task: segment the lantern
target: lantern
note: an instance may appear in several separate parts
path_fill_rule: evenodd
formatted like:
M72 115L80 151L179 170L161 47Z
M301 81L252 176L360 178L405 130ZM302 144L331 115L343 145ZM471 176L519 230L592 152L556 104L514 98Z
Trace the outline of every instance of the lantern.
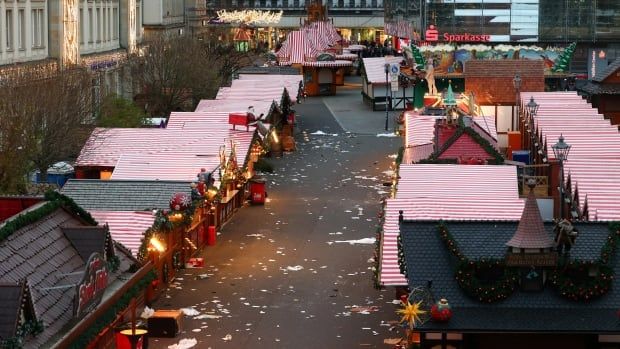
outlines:
M445 322L449 321L452 316L452 311L450 305L446 299L442 298L435 304L431 308L431 316L434 321L441 322Z
M176 211L181 211L185 210L189 208L191 204L191 200L190 196L186 193L185 193L180 192L173 194L169 202L171 210Z

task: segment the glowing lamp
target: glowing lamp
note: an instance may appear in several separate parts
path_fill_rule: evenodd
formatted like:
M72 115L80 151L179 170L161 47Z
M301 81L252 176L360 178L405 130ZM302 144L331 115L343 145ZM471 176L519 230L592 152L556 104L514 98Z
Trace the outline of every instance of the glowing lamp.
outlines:
M155 237L154 237L150 239L150 244L159 252L164 252L165 250L165 248L163 244Z

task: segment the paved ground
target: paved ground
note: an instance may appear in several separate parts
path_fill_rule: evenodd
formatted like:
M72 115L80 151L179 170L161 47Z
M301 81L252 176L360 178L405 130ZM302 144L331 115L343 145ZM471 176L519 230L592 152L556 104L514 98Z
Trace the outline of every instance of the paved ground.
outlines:
M376 137L383 132L382 112L373 112L361 104L360 86L350 86L335 97L311 98L294 108L300 113L297 138L298 151L273 160L276 170L268 179L269 202L263 206L242 207L222 229L216 246L207 248L204 252L206 267L202 269L188 269L180 271L175 283L154 305L156 309L193 307L199 315L184 317L183 332L174 339L151 339L149 348L164 348L186 338L195 338L200 348L389 348L382 340L400 336L386 323L397 319L392 291L373 289L372 274L373 241L377 227L380 199L389 189L381 185L387 178L389 165L400 144L400 138ZM353 306L377 306L366 314L351 311Z

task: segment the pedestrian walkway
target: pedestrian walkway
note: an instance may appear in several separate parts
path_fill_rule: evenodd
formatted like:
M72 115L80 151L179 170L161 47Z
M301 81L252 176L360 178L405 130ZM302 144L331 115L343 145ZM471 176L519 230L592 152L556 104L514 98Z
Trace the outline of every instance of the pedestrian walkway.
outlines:
M391 331L388 322L397 319L391 291L373 289L373 269L374 238L377 230L380 199L388 193L382 184L388 177L387 170L401 142L399 138L376 137L384 128L373 129L375 113L364 113L358 105L360 120L351 120L352 115L339 114L336 121L323 102L331 103L330 97L309 99L295 107L299 113L297 141L298 151L271 160L276 172L267 176L268 202L263 206L242 207L221 230L216 246L208 247L203 253L205 268L180 270L179 277L154 305L156 309L193 308L194 316L185 316L181 334L175 338L150 339L150 348L166 348L184 338L195 338L198 342L195 348L385 348L384 338L398 337L398 331ZM340 98L342 106L361 103L361 95L351 92L334 98Z

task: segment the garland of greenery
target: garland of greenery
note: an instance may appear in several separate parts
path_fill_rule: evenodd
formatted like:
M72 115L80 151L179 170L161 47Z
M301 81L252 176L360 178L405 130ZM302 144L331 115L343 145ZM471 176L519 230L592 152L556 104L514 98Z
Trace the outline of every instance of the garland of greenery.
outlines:
M518 283L518 272L512 268L507 268L503 259L482 259L476 261L466 260L459 263L456 270L456 279L459 285L467 295L481 302L488 303L496 302L507 298L514 292ZM493 268L503 268L503 274L499 279L492 282L485 282L479 279L476 275L478 271Z
M173 229L173 225L168 218L166 213L162 210L157 210L154 221L152 226L147 229L144 234L144 238L141 240L141 244L137 254L137 258L139 262L144 262L148 255L147 247L149 242L155 233L168 233Z
M609 234L604 244L601 249L600 258L596 261L580 261L574 260L567 263L563 268L559 268L553 271L550 276L551 283L555 286L558 293L564 297L576 301L587 301L601 296L607 293L611 287L614 276L614 270L608 265L610 257L614 255L620 236L620 222L613 222L609 224ZM580 282L576 282L566 274L583 272L591 268L596 268L597 272L595 276L586 278Z
M398 151L397 156L395 160L396 166L400 166L402 162L404 155L404 150L405 150L403 146L401 146Z
M97 223L88 212L80 207L70 198L54 191L47 191L45 197L46 203L40 207L23 214L21 214L7 222L0 230L0 241L2 241L18 230L24 227L32 224L38 221L52 213L56 210L61 207L69 211L89 224L97 226Z
M92 341L102 330L110 325L117 317L120 312L126 309L132 299L137 296L154 280L157 278L155 271L151 270L141 279L134 284L130 289L126 291L120 299L103 314L99 317L95 323L86 330L80 334L70 346L71 349L80 349L87 348Z
M435 158L431 155L432 156L427 159L423 159L418 161L419 164L455 164L457 163L457 159L439 159Z
M441 160L439 158L443 152L444 152L450 147L465 133L474 139L474 141L480 145L489 155L493 156L495 164L499 165L504 163L504 159L502 155L491 145L489 141L484 138L471 128L465 126L462 117L460 117L458 123L458 127L454 134L443 144L439 150L431 155L428 160L433 161Z
M443 222L439 223L438 228L440 236L446 247L459 261L455 273L455 277L459 285L467 295L481 302L488 303L499 301L508 298L515 290L518 283L518 272L511 268L507 268L503 259L481 259L476 261L470 260L461 252L457 242L451 234ZM485 282L479 279L476 275L478 271L492 268L503 268L503 274L499 279L492 282Z
M400 273L406 276L407 274L407 265L405 257L404 248L402 241L401 235L399 232L397 239L397 246L398 250L397 255L397 259Z
M379 221L375 234L376 239L374 244L375 250L374 250L373 273L373 278L374 288L378 290L382 288L380 280L380 262L382 234L383 230L384 222L386 201L382 199L382 204L381 211L378 215Z
M0 340L0 347L4 349L22 349L24 340L28 336L35 336L43 332L44 328L43 321L29 320L19 325L15 334L15 336L2 340Z
M120 266L120 260L118 256L114 255L107 261L108 265L108 267L112 272L116 272Z

